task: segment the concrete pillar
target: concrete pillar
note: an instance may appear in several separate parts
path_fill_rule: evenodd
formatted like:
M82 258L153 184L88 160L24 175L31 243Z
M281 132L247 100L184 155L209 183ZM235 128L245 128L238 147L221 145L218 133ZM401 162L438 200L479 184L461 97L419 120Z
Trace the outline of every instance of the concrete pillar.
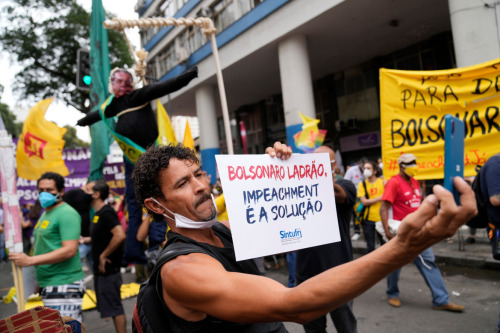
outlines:
M211 175L211 183L215 184L217 179L216 174L216 168L215 155L220 153L217 119L217 111L215 97L215 88L211 85L205 85L198 88L195 93L197 114L199 119L200 135L200 149L202 168L209 175Z
M301 152L295 147L293 136L297 132L301 131L302 121L298 113L299 111L308 117L315 118L315 108L311 74L310 69L306 38L302 35L295 35L281 42L278 49L281 84L284 108L287 139L288 145L291 146L294 152Z
M449 0L450 15L457 67L466 67L495 59L500 57L499 25L500 15L500 1L468 0Z

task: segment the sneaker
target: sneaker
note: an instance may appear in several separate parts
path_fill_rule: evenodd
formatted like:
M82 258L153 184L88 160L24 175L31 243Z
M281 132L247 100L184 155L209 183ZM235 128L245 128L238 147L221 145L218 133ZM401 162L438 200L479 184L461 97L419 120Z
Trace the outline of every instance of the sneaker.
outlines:
M474 244L476 241L474 237L469 237L464 241L468 244Z
M401 302L399 298L388 298L388 304L394 307L399 307L401 306Z
M351 238L351 240L355 241L359 239L361 237L359 233L355 233Z
M450 303L440 306L436 306L432 308L435 310L442 310L454 312L463 312L465 308L464 306L452 303L453 302L448 302Z

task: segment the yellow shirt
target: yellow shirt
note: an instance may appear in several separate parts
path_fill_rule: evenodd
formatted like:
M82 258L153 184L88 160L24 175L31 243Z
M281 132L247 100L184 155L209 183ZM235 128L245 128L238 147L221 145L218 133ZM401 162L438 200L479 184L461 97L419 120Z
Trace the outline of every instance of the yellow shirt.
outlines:
M215 200L217 208L217 212L218 216L217 217L218 221L228 221L228 216L226 207L225 203L224 194L220 194Z
M376 198L382 195L384 191L384 184L382 178L377 178L375 182L371 183L367 180L365 180L366 186L368 193L368 199ZM366 207L365 214L369 208L368 215L365 219L370 221L377 222L381 220L379 211L380 209L381 203L380 201ZM359 183L357 196L358 198L365 197L365 189L362 183Z

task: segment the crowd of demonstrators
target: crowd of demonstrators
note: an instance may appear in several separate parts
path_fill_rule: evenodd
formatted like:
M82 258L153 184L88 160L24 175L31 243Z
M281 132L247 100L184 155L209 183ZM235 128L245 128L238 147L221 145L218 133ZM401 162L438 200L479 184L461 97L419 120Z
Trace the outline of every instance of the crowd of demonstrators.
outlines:
M187 332L202 331L239 331L286 332L282 321L308 322L331 311L365 291L394 270L409 262L417 255L434 243L451 235L469 218L475 213L472 189L460 179L455 179L455 185L461 194L462 206L456 206L451 193L438 186L434 188L435 194L426 198L416 212L404 218L397 235L384 246L356 260L325 271L290 289L268 278L247 273L258 274L252 261L235 262L233 246L230 238L225 237L229 232L227 223L217 223L216 210L211 198L208 182L191 151L178 147L167 146L163 147L152 147L139 159L133 174L137 197L153 215L164 216L170 228L165 252L179 242L203 245L215 255L192 253L168 261L160 269L162 292L157 296L163 304L161 320L165 329ZM266 151L271 155L286 159L291 155L291 148L278 144ZM235 266L238 273L227 271L214 257L223 256ZM440 204L440 211L435 210Z
M33 232L35 241L32 257L24 253L10 253L9 258L19 267L35 266L35 272L44 306L59 310L60 313L82 321L82 303L85 287L83 279L84 275L78 253L78 248L81 226L81 218L77 211L63 201L64 187L64 178L59 174L52 172L46 172L38 179L37 184L40 204L45 210L36 224Z

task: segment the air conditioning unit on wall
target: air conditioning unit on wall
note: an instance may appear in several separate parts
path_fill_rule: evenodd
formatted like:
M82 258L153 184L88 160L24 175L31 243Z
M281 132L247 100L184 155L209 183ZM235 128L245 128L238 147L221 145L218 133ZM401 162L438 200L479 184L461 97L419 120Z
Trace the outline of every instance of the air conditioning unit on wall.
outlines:
M203 7L197 12L196 16L199 17L211 17L212 15L212 11L211 9L207 7Z
M187 61L189 57L189 53L186 47L178 47L176 51L176 58L178 62L179 63L183 63Z

